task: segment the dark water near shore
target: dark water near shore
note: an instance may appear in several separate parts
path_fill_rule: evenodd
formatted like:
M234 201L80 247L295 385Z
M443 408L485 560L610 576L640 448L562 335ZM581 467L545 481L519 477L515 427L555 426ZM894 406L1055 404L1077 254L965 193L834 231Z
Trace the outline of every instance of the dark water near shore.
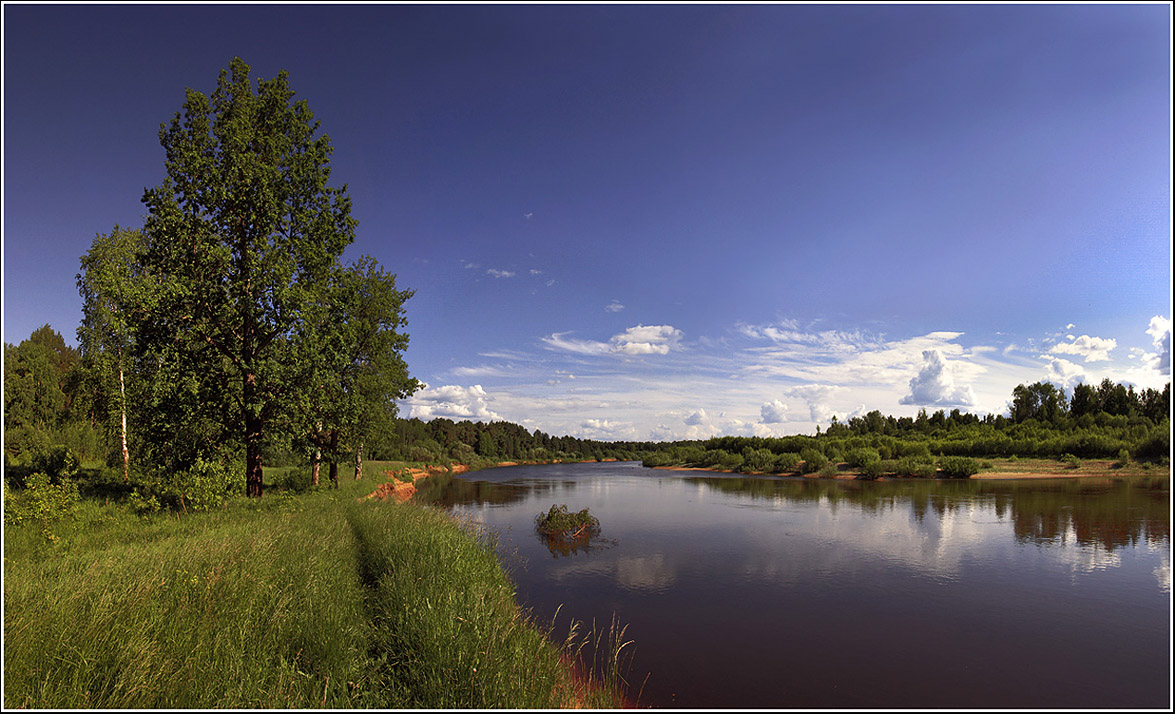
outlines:
M1169 704L1171 590L1169 480L1139 486L1111 480L857 482L744 477L646 469L633 462L509 467L467 474L420 494L497 531L502 558L518 585L520 601L541 620L574 618L606 627L616 614L636 646L627 679L642 691L639 706L698 708L1167 708ZM589 510L602 522L601 541L579 551L552 550L534 531L534 517L554 504Z

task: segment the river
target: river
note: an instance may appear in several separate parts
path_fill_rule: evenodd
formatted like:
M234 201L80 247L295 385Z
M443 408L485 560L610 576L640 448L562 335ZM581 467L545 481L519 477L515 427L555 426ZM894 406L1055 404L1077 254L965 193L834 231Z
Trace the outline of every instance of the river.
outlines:
M727 475L647 469L634 462L502 467L438 482L419 496L486 526L497 535L500 557L518 585L519 601L541 621L577 619L606 628L615 614L634 643L627 677L640 706L683 708L1167 708L1170 704L1171 587L1169 478L1137 483L1109 480L859 482ZM589 511L601 521L601 536L582 549L555 549L535 533L534 518L555 503Z

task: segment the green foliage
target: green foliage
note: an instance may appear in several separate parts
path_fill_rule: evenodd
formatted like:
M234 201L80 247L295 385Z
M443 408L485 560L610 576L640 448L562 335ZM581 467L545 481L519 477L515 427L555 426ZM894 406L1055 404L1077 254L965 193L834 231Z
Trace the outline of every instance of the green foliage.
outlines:
M223 460L207 460L199 457L193 466L176 479L175 488L182 500L181 507L195 511L203 511L222 506L230 497L244 493L244 473L240 463Z
M290 415L302 395L322 386L307 378L306 351L291 344L317 305L332 303L329 294L341 253L354 239L355 224L346 190L328 187L330 144L304 101L294 102L285 71L272 80L259 80L254 91L249 66L237 57L221 75L211 98L189 88L183 109L158 134L167 156L165 180L142 196L147 209L143 269L161 288L135 316L136 348L166 367L187 391L175 393L174 410L203 416L227 438L245 447L248 494L262 495L261 451L267 427Z
M1113 465L1117 468L1121 468L1127 466L1130 460L1130 456L1129 451L1125 449L1121 449L1118 453L1117 458Z
M850 467L855 468L862 468L871 463L878 462L883 458L876 449L864 448L857 448L849 450L845 455L845 460Z
M814 473L818 471L829 462L828 458L820 451L814 448L809 447L804 449L799 453L800 458L803 462L802 467L802 473Z
M567 505L553 505L546 513L540 513L536 518L536 529L545 536L558 539L572 539L590 536L598 533L600 526L599 521L589 513L589 509L585 508L577 512L569 512Z
M973 475L979 472L979 464L975 459L957 456L946 456L939 459L939 466L945 478L969 478Z
M789 452L777 454L772 470L777 473L790 473L794 472L798 469L801 459L799 453Z
M58 483L76 476L80 467L80 459L66 446L55 446L35 454L30 461L30 466L32 470L43 474L47 474L53 483Z
M1072 454L1063 454L1059 459L1067 468L1074 469L1078 468L1080 465L1080 459Z
M4 514L6 527L14 527L26 523L35 523L44 537L52 542L59 539L54 530L59 521L75 518L80 498L77 485L68 479L61 479L55 482L48 474L38 472L32 474L27 478L23 492L18 495L8 489L7 479L4 486Z
M879 459L867 461L858 467L860 470L860 477L869 480L878 478L888 473L894 473L896 470L896 462L890 461L883 461Z
M836 463L827 460L823 465L821 465L817 472L821 478L832 478L838 475L839 472Z

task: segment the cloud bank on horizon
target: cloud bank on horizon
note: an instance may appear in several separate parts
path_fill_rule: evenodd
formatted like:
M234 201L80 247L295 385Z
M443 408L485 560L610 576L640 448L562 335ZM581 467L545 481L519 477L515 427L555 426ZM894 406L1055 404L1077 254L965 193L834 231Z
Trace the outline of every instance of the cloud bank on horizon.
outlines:
M402 403L407 416L425 419L436 417L509 420L552 433L611 440L666 440L707 438L720 435L771 436L811 432L835 418L843 421L875 409L887 415L912 416L920 409L1006 414L1013 386L1045 380L1070 391L1076 383L1098 384L1103 378L1159 390L1170 381L1170 318L1157 315L1136 332L1150 338L1150 350L1134 347L1127 356L1117 355L1118 339L1055 333L1031 340L1028 348L1010 342L963 345L964 332L938 331L899 340L859 330L804 330L792 319L765 325L736 324L721 338L686 340L682 331L668 325L636 325L605 340L568 339L566 331L536 339L532 350L493 355L509 366L452 369L450 375L474 374L494 379L465 387L453 385L426 389ZM1057 355L1077 355L1080 364Z

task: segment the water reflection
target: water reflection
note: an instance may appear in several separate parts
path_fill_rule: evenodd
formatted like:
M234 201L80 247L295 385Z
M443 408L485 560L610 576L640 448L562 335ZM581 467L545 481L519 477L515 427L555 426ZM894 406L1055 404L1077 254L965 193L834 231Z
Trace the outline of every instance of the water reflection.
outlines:
M651 673L642 703L656 706L773 708L1120 707L1164 705L1169 675L1170 535L1169 480L1074 482L916 481L860 482L683 474L622 465L586 464L551 468L499 469L459 477L434 493L434 503L480 520L503 536L502 551L516 550L527 567L513 571L522 604L549 618L557 607L583 621L609 622L617 614L637 641L634 682ZM535 535L534 516L554 503L590 509L613 546L553 552ZM909 664L941 661L983 663L985 677L1001 685L977 690L949 674L911 681Z

